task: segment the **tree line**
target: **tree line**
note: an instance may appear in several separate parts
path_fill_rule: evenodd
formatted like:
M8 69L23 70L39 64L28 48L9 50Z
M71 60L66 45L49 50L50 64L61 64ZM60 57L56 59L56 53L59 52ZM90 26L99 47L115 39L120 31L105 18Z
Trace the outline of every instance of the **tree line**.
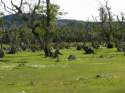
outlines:
M46 57L51 57L52 55L51 49L52 47L58 50L58 53L61 46L70 47L70 43L74 42L78 43L74 45L79 50L80 46L81 47L87 51L92 51L92 54L93 53L92 49L86 46L87 44L91 44L92 47L97 48L100 46L104 46L108 48L112 48L115 47L120 51L124 51L125 43L124 45L125 39L125 21L124 15L122 12L121 16L114 15L111 10L111 8L108 3L108 1L105 1L105 3L99 7L98 12L99 10L99 21L97 21L96 17L93 17L93 22L89 21L84 22L80 21L68 20L58 20L57 17L58 15L62 15L65 13L59 12L59 6L55 4L53 4L48 0L45 1L39 0L32 4L27 0L20 0L20 4L16 4L11 0L11 5L12 7L7 6L5 2L1 0L1 4L3 5L4 10L12 15L11 21L9 21L10 23L5 22L4 13L0 13L0 27L1 33L0 31L1 54L5 54L3 50L5 50L3 44L5 44L9 45L9 49L5 49L9 52L7 53L13 54L21 50L25 50L29 49L33 51L38 50L43 50ZM26 10L24 9L27 8ZM60 24L58 23L61 22Z

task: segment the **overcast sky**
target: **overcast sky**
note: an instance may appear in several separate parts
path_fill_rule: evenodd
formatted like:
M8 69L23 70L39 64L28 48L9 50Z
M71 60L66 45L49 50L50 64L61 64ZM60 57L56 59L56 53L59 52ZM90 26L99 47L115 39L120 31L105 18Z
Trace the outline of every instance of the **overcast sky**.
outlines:
M100 1L103 5L103 1L105 0L50 0L53 2L59 5L60 5L60 11L64 12L68 12L69 13L61 17L65 19L69 19L84 20L88 20L88 19L92 20L92 16L98 16L98 9L100 5ZM116 14L120 14L120 12L125 12L125 0L109 0L109 5L111 6L112 10L113 13ZM4 1L9 5L10 0L2 0ZM16 0L14 1L18 1L20 0ZM33 1L35 0L31 0L29 1Z
M103 3L104 0L54 0L59 2L57 2L60 6L62 11L68 12L69 13L62 18L66 18L71 19L84 20L88 20L88 19L92 20L92 16L96 16L100 15L98 13L98 9L100 5L101 2L103 5L104 1ZM121 12L125 12L125 0L109 0L109 5L111 6L112 10L113 13L116 14L120 14Z

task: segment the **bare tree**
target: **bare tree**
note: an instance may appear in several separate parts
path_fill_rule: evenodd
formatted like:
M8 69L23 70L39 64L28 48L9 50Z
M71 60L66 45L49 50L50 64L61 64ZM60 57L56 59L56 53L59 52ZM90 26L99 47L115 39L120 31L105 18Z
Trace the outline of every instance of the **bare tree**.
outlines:
M100 16L101 25L102 31L105 37L106 43L108 48L112 48L113 46L112 41L113 37L113 33L115 30L113 26L114 22L113 16L111 10L111 9L108 4L108 1L105 1L105 5L103 5L99 8Z
M32 7L32 6L28 1L20 0L20 4L19 5L15 4L14 3L12 0L11 1L12 8L11 8L5 4L6 3L2 1L4 0L1 0L1 2L4 6L4 9L8 12L12 14L12 13L20 16L25 19L24 22L31 30L34 35L35 36L37 37L41 46L43 46L44 52L45 52L45 56L48 56L46 57L50 56L50 49L48 47L49 42L50 38L51 34L52 36L51 21L52 17L50 16L54 15L52 16L57 16L51 12L53 12L53 10L51 9L57 9L58 11L57 7L56 7L50 3L50 0L46 0L46 2L45 3L40 0L36 1L38 2L34 4L36 5ZM40 38L42 37L38 34L36 30L37 28L41 28L45 30L46 34L45 34L43 39ZM30 7L29 8L28 12L25 13L23 9L23 7L25 7L26 6ZM42 11L39 12L40 8L42 8ZM44 4L46 4L45 6L44 8ZM55 8L52 8L53 6ZM39 20L37 19L40 18ZM55 10L54 11L55 13Z

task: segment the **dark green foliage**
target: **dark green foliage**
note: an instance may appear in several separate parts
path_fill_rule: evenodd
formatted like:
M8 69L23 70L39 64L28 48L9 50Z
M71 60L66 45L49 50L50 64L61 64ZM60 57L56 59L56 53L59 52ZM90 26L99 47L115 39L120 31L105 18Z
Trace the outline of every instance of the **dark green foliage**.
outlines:
M60 49L56 49L53 53L53 58L56 58L56 62L59 62L60 58L59 59L59 55L63 55L62 54L59 50Z
M96 75L96 78L101 78L101 75L97 74L99 75Z
M2 58L6 55L4 55L4 51L0 49L0 58Z
M57 49L58 46L54 48L52 48L52 45L50 48L46 48L46 50L44 47L45 58L46 57L57 58L58 62L59 60L59 55L63 55L62 54L59 49L58 47Z
M113 48L114 47L112 43L108 43L107 46L107 48Z
M41 49L37 46L39 45L32 44L31 47L31 51L34 52L39 50Z
M104 58L104 56L102 55L100 55L99 58Z
M76 50L80 50L84 47L80 44L79 44L76 46Z
M60 45L67 49L71 48L70 47L70 43L66 42L64 42Z
M117 46L117 51L119 52L123 52L124 51L123 46L119 46L121 45Z
M124 52L124 56L125 54L125 42L120 42L115 46L117 47L117 51L120 52Z
M118 52L123 52L124 50L124 43L119 41L120 42L116 42L115 47L116 47Z
M24 44L22 42L20 46L23 51L25 51L27 48L28 47Z
M52 57L53 54L52 53L51 49L46 47L47 48L44 48L45 57Z
M63 43L55 44L54 46L55 50L56 48L63 49L66 48L64 49L69 49L70 47L70 43L66 42L61 42Z
M15 47L14 45L12 46L8 49L8 54L15 54L17 51L16 45Z
M92 47L96 49L100 48L99 47L99 43L95 42L92 42Z

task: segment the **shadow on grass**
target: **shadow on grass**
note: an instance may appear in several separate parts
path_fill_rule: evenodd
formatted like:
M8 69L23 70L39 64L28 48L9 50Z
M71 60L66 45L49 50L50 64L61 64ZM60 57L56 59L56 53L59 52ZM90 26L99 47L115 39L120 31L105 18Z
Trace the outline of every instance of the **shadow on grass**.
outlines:
M11 61L9 60L0 59L0 63L9 63Z
M13 63L28 63L28 61L22 60L18 61Z

